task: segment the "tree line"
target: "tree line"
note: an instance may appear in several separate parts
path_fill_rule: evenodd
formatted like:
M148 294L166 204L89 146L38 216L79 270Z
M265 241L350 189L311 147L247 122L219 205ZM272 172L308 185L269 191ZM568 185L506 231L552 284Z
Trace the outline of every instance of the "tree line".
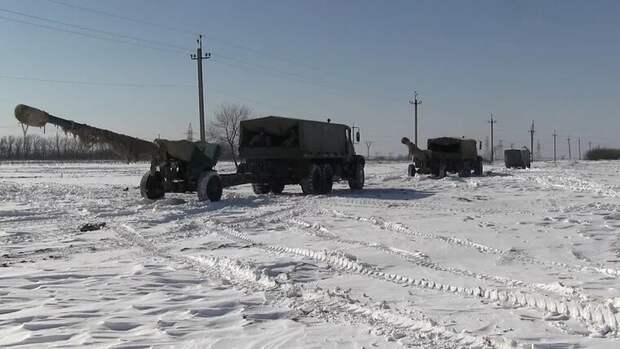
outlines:
M78 138L66 135L57 134L56 136L47 136L36 135L16 136L11 135L0 137L0 160L105 160L120 159L119 155L114 153L109 146L102 144L96 144L90 145L80 142Z

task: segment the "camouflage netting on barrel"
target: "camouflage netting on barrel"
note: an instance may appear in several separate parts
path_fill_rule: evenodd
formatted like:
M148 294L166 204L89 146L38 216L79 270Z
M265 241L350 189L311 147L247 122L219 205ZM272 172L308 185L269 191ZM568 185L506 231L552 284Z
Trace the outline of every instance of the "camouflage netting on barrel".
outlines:
M42 127L49 123L53 124L61 128L65 133L69 133L79 138L79 141L87 145L100 144L108 144L114 152L129 161L150 160L157 147L155 143L103 129L98 128L68 120L51 115L44 111L25 105L21 104L15 107L15 117L23 124L35 127Z

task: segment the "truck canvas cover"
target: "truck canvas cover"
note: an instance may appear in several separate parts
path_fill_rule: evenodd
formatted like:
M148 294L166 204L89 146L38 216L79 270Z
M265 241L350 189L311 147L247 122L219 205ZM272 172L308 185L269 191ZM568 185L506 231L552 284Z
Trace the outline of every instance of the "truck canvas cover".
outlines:
M288 118L273 116L242 121L240 125L240 155L245 158L277 158L293 156L314 157L344 157L347 153L347 140L349 129L346 125L315 121Z

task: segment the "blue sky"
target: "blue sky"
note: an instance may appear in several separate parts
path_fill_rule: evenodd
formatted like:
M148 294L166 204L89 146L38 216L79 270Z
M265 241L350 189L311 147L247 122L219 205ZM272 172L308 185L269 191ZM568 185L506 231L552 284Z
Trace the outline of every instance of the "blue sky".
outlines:
M195 48L196 33L205 34L205 49L214 55L205 65L207 119L220 103L244 103L258 115L279 115L321 120L327 119L361 126L363 139L373 141L372 153L404 153L399 138L413 133L412 111L408 101L416 89L423 99L419 124L422 145L427 137L448 135L486 138L490 111L497 117L496 140L517 145L529 144L528 126L534 119L545 154L551 154L553 128L559 133L559 154L567 154L566 137L583 138L581 142L620 147L620 44L620 1L277 1L119 0L4 0L0 2L0 136L21 132L12 115L15 104L25 103L47 110L53 114L144 138L182 138L189 122L197 129L196 65L188 56ZM91 31L85 36L47 28L81 32L85 30L20 15L15 12L117 34L112 36ZM155 24L150 25L65 6L58 2L90 8ZM156 41L125 44L121 35ZM95 83L100 85L25 80L21 78ZM113 40L96 39L88 36L108 37Z

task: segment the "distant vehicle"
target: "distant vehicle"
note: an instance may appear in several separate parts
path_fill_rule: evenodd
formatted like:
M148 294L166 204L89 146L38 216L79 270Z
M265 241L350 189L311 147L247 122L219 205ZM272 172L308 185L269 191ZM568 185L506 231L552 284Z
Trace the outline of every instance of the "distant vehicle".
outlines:
M408 146L410 153L414 158L414 163L409 165L408 172L410 176L415 176L416 173L429 173L439 178L445 177L447 173L457 173L461 177L468 177L472 175L481 176L483 172L482 158L477 153L477 141L472 139L466 139L449 137L445 137L429 139L427 143L427 150L421 150L407 138L405 136L400 142Z
M506 168L520 168L524 169L526 168L530 168L531 164L531 154L529 150L525 147L522 149L505 149L504 154L505 164Z
M350 188L355 191L364 187L364 173L365 157L355 154L353 134L350 127L342 124L304 120L272 116L267 117L241 121L240 126L239 155L242 161L237 172L251 175L254 193L261 194L271 192L277 194L282 192L285 185L300 184L304 194L325 194L331 192L334 181L347 180ZM359 142L359 131L355 136Z

